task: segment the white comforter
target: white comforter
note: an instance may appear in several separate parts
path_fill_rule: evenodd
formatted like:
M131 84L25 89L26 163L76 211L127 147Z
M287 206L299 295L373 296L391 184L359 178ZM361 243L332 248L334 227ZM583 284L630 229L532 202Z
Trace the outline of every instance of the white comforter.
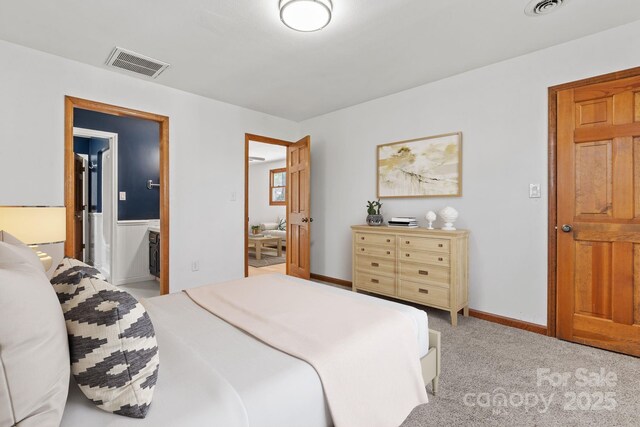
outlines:
M160 371L152 405L148 415L144 420L135 420L107 413L92 405L73 383L61 426L156 426L293 427L318 427L331 426L332 422L325 400L320 380L315 370L307 363L265 345L199 307L184 294L178 293L143 301L155 326L160 352ZM425 313L408 306L374 298L379 303L395 307L417 324L420 358L428 352L428 327ZM331 287L336 292L346 292L354 298L372 298ZM305 281L310 286L326 286Z

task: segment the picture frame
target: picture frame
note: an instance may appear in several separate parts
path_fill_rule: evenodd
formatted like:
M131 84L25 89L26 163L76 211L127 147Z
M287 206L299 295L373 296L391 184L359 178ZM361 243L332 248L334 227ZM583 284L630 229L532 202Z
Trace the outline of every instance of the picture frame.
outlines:
M450 133L414 139L400 141L377 146L377 198L420 198L443 197L462 197L462 132Z

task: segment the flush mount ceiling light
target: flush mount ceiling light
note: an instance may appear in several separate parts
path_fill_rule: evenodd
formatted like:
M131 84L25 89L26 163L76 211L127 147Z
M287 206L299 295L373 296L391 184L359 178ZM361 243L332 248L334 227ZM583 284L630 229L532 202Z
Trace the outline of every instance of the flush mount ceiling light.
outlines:
M527 5L525 9L525 14L529 16L535 16L546 15L551 13L557 10L562 6L567 3L568 0L531 0Z
M297 31L306 32L311 32L319 30L328 25L331 20L333 7L331 0L280 0L279 5L281 20L286 26Z

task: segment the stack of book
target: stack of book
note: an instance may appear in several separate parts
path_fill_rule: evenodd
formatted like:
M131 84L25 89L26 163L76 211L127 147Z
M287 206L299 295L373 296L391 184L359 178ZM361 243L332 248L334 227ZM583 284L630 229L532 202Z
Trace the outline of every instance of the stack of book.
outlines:
M388 225L391 227L418 228L418 225L416 217L394 217L388 221Z

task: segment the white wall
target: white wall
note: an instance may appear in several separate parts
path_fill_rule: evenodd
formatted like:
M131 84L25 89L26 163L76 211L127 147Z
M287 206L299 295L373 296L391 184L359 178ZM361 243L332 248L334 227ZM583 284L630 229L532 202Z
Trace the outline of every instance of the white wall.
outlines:
M7 59L0 68L0 160L0 205L64 205L63 168L64 96L69 95L170 116L170 194L171 198L170 283L172 291L216 281L241 277L243 273L243 228L244 132L295 141L301 132L297 123L198 96L99 68L86 65L9 43L0 41L0 56ZM200 260L200 272L191 272L192 260Z
M463 198L384 200L383 213L386 217L397 215L417 215L424 221L425 212L451 205L460 211L457 227L470 229L470 304L471 308L546 325L547 249L547 90L550 86L640 65L640 60L636 54L640 48L640 21L626 26L490 66L302 122L303 133L312 135L312 206L313 216L311 268L312 272L343 279L351 279L350 225L364 222L366 201L376 197L376 145L401 140L457 131L463 131ZM528 183L542 183L543 199L528 199Z
M255 163L250 164L249 173L249 224L252 225L269 222L275 222L279 218L286 218L286 206L269 206L269 188L270 170L280 168L286 167L286 160Z

